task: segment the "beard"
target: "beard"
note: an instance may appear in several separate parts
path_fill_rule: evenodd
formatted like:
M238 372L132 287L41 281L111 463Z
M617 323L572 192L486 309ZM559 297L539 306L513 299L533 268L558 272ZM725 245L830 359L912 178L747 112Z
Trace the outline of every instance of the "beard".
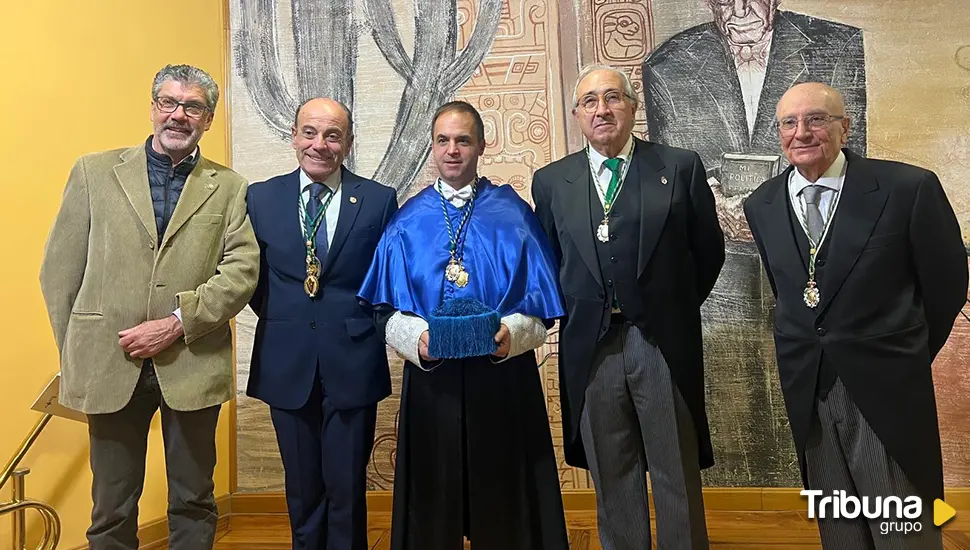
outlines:
M160 142L162 148L168 151L185 151L194 149L201 137L202 131L201 127L193 129L190 125L166 124L156 135Z

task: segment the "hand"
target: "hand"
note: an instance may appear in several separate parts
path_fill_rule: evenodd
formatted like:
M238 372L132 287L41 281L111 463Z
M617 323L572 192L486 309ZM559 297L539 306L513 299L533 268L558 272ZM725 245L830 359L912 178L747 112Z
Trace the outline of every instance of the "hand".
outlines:
M495 343L498 344L498 348L492 355L503 358L507 356L510 350L511 341L511 337L509 329L505 324L501 324L499 331L496 334L494 338Z
M172 315L164 319L147 321L134 327L119 332L119 343L123 350L134 358L138 359L149 358L154 356L166 349L180 337L184 334L182 324L176 316Z
M437 359L430 356L429 351L429 340L430 336L429 331L425 330L421 335L419 339L418 348L419 354L421 358L425 361L436 361Z
M744 201L751 193L747 192L733 196L728 196L723 193L723 188L720 182L712 176L707 179L715 199L715 206L718 220L726 239L732 241L754 241L743 211Z

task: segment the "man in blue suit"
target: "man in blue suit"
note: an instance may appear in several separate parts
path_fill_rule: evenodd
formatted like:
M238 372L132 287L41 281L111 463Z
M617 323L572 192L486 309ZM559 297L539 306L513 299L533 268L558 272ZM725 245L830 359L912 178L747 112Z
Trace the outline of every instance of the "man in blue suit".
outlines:
M291 139L301 168L248 187L248 210L261 250L259 283L250 304L258 317L247 394L269 404L285 472L286 495L294 550L362 550L367 549L366 468L373 443L378 402L390 394L391 387L382 327L376 325L371 311L360 305L356 297L384 228L398 208L395 190L350 172L341 165L353 143L352 115L345 105L326 97L306 101L297 111Z

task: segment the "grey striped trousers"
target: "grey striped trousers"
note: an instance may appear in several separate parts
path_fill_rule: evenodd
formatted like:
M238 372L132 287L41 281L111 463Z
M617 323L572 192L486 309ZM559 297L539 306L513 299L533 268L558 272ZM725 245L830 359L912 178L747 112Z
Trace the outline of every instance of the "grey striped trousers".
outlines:
M696 434L690 414L680 393L672 381L668 367L659 349L645 340L639 328L629 323L613 325L598 347L586 392L580 427L596 493L599 536L603 550L650 550L651 540L646 475L648 462L657 518L657 547L662 550L699 550L709 548L702 495Z
M809 489L822 491L822 495L815 498L816 506L820 498L833 495L833 491L845 491L846 496L869 497L870 511L875 509L875 496L897 496L901 499L918 494L896 462L889 456L878 438L851 399L841 381L837 380L827 395L816 403L818 412L811 428L806 449L806 461ZM829 550L942 550L942 533L933 523L933 503L923 500L921 519L903 520L923 523L921 530L904 535L888 531L901 521L895 517L896 507L891 519L868 519L861 515L855 519L831 517L832 508L828 506L826 519L817 519L823 548Z

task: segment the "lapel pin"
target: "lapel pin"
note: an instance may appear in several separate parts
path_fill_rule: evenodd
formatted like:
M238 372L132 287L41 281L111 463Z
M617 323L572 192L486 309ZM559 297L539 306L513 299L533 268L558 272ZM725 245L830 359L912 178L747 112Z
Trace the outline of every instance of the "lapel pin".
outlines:
M216 186L210 182L208 185L207 183L207 188L211 190L212 189Z
M660 180L663 185L665 185L669 182L668 181L666 177L667 176L661 176L661 178Z
M353 204L355 204L357 203L357 199L355 196L351 196L349 199L349 202Z

